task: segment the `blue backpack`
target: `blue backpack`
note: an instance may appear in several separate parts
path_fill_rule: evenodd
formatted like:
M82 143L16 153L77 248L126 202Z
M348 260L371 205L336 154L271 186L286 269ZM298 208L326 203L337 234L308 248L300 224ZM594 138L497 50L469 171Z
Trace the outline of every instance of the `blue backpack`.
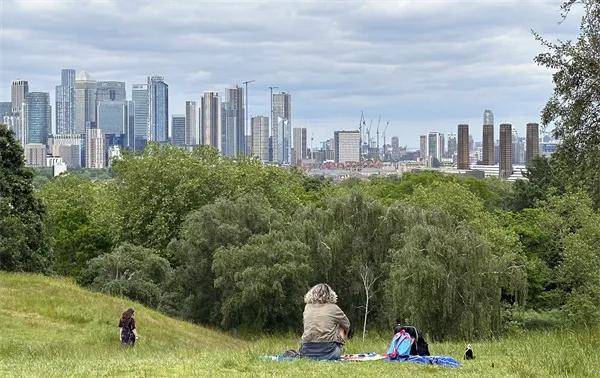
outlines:
M409 356L411 351L411 348L414 342L414 338L408 333L403 329L395 334L390 344L386 353L386 358L390 360L405 358Z

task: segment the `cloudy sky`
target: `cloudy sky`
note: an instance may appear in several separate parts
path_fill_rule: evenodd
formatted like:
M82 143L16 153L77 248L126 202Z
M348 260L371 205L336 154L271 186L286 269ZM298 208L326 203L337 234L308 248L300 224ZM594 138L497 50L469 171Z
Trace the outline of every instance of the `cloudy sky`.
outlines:
M572 39L577 35L580 14L574 12L561 24L560 1L482 1L284 1L270 2L248 1L104 1L0 0L0 101L10 101L10 82L18 77L29 80L30 90L53 92L60 79L61 67L88 71L95 79L126 81L129 97L132 83L144 83L148 74L162 74L169 85L171 114L183 113L185 100L199 100L203 91L219 89L248 80L255 80L250 89L249 115L269 114L269 85L292 93L293 126L308 127L315 143L332 135L334 129L356 129L362 111L376 126L378 118L390 122L388 136L399 135L401 144L418 148L418 135L430 131L453 132L458 123L469 123L476 140L480 139L483 109L494 110L496 124L509 121L522 133L525 123L539 120L540 110L552 91L551 72L535 65L532 58L542 49L532 36L532 28L549 38Z

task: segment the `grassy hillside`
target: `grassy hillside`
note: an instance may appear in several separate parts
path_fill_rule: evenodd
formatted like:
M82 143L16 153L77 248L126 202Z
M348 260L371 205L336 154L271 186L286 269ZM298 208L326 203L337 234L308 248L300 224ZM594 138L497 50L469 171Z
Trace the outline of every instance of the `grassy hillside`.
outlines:
M290 375L299 376L332 375L373 376L428 373L448 375L489 376L600 376L600 331L576 332L533 332L497 341L473 343L477 359L456 370L407 364L378 362L366 363L338 363L299 361L283 363L263 362L257 358L260 354L277 353L298 346L297 337L266 337L251 341L240 341L225 334L172 319L135 303L138 328L141 338L135 349L123 350L119 347L117 323L120 313L131 304L129 301L87 291L78 287L68 280L50 278L34 275L0 273L0 376L142 376L257 375L274 376ZM389 338L372 336L364 343L356 338L347 347L349 352L371 351L384 352ZM465 343L440 343L431 345L432 352L460 357Z

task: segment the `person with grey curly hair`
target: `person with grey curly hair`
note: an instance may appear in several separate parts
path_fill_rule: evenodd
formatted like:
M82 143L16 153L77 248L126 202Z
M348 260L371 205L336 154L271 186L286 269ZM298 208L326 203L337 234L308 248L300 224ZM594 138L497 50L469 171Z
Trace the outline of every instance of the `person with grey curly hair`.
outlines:
M309 290L304 297L305 306L303 317L304 331L301 340L300 354L305 357L322 360L336 360L340 358L343 345L344 345L350 327L350 323L347 317L344 313L337 305L337 294L333 291L329 285L322 283L316 285Z

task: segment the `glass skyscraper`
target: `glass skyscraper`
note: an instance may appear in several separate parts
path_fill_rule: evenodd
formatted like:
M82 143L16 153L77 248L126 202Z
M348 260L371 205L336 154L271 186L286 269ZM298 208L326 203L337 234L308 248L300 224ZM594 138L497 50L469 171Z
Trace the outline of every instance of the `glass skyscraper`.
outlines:
M97 102L106 101L126 101L126 90L124 82L112 81L98 81L97 84L97 93L96 91Z
M87 72L83 71L77 75L75 83L75 119L74 132L80 134L84 134L88 128L90 128L92 122L96 122L96 101L97 83Z
M56 130L57 134L61 135L74 133L75 117L75 69L61 69L61 85L56 86L55 97Z
M29 92L26 97L24 109L24 114L26 138L25 139L27 144L32 143L37 143L46 145L49 131L51 131L51 109L49 93L45 92Z
M171 141L172 144L181 146L185 144L185 137L186 117L183 115L173 115L172 117L171 128L172 132Z
M221 128L222 136L222 153L226 156L234 157L232 156L245 155L246 150L245 143L245 120L244 103L243 88L236 86L235 88L226 88L225 100L222 104L222 124Z
M168 140L168 85L164 82L164 78L161 76L152 76L148 78L149 106L148 133L148 140L162 142Z
M272 96L272 109L271 126L273 162L284 163L290 163L291 155L291 101L291 94L284 92L279 93L274 93Z
M97 112L97 126L106 134L114 134L116 135L125 134L127 121L126 102L122 101L102 101L98 103Z
M133 130L134 150L143 150L148 139L148 133L149 101L148 84L134 84L132 87L132 95L133 109L128 110L133 113L134 120L133 121Z

